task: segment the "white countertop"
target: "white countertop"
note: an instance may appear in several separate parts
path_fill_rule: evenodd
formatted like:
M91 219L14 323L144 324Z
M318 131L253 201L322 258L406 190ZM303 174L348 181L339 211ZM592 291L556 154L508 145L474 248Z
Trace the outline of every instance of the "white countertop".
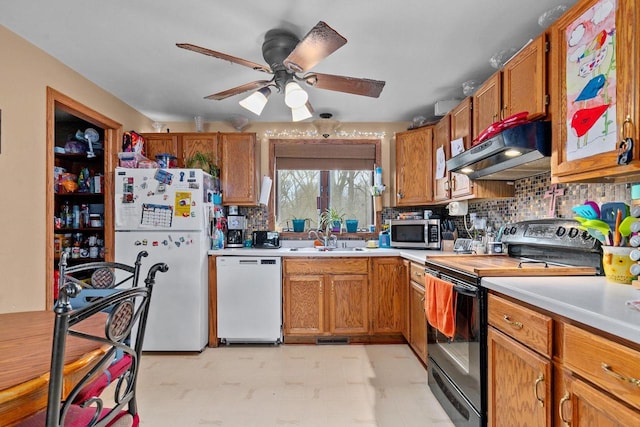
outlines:
M442 254L442 251L426 250L398 249L392 248L375 248L375 249L360 247L356 248L340 248L329 251L324 251L309 247L299 248L282 247L277 249L235 248L228 248L217 250L209 250L207 254L212 255L239 256L265 256L308 257L346 257L344 256L362 257L399 256L423 264L427 256L437 254Z
M640 290L631 286L609 282L602 276L593 277L577 276L569 277L488 277L482 279L482 285L487 288L573 320L631 341L640 345L640 311L631 308L626 305L626 301L633 300L640 300Z

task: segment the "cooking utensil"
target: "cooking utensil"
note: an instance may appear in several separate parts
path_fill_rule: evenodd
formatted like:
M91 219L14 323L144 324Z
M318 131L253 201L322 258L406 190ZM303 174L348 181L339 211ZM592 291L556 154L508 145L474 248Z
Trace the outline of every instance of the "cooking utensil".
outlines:
M632 225L633 224L638 221L638 219L631 216L627 216L621 223L619 227L619 231L622 237L627 237L633 232Z
M596 211L592 206L588 205L579 205L572 208L573 212L582 217L588 219L598 219L599 217L598 213Z
M613 246L620 246L621 235L620 234L620 226L622 219L622 212L619 208L616 213L616 217L615 224L613 239Z
M593 228L588 228L583 226L579 226L576 228L586 231L590 236L599 241L603 244L606 244L607 240L607 239L604 234L600 231Z
M604 221L596 219L590 219L583 222L582 226L588 229L593 229L598 231L602 234L605 239L604 240L607 245L610 245L610 239L609 235L611 231L609 224Z
M591 206L596 213L597 217L595 218L600 218L601 212L599 206L596 202L588 200L586 201L585 201L584 205L589 206Z
M600 209L600 219L608 223L612 231L614 229L616 220L616 215L619 208L622 212L622 217L623 219L629 215L629 206L622 202L609 202L603 204Z

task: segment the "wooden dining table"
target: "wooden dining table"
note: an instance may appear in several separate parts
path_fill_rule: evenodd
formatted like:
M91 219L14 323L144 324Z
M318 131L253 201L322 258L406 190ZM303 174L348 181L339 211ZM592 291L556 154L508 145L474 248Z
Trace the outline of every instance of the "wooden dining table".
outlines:
M55 316L53 311L31 311L0 314L0 426L9 425L46 407L47 401L53 332ZM96 363L105 350L100 343L71 336L67 339L65 354L65 377L63 383L63 396L67 395L83 375ZM104 334L106 315L93 316L76 325L74 329L97 335Z

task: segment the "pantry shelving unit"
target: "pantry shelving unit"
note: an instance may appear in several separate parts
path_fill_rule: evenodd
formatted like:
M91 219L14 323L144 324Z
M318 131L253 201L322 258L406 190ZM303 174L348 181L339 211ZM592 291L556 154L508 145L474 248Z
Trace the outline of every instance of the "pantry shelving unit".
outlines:
M117 161L118 142L122 140L122 125L51 88L47 88L47 215L48 221L46 231L46 305L51 308L56 297L56 273L61 253L66 250L71 253L67 261L71 264L96 261L113 261L113 187L112 174ZM76 132L83 134L89 127L98 132L98 144L92 155L87 152L71 152L65 147L69 141L76 140ZM76 185L67 188L61 184L59 177L62 171L74 175ZM85 180L79 183L78 178L84 170L89 172ZM63 212L68 205L68 214Z

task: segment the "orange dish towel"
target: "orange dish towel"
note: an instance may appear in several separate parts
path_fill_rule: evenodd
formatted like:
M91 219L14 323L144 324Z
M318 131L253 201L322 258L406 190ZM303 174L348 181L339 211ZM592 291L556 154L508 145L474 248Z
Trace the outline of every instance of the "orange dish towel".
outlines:
M425 289L426 293L425 302L425 312L429 323L450 339L454 338L456 326L455 323L456 299L456 294L452 284L428 274L425 274Z

